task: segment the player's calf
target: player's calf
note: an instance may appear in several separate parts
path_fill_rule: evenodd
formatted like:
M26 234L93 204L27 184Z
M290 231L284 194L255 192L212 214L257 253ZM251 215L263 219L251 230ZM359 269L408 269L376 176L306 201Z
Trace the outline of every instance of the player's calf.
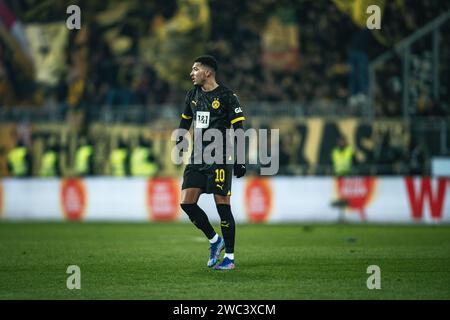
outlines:
M222 233L225 243L225 252L231 255L234 251L235 239L235 221L231 211L231 208L229 204L216 204L217 208L221 221L221 229Z
M196 203L190 204L181 203L181 208L185 211L189 218L195 226L203 232L208 239L212 239L216 234L211 224L210 223L206 214Z

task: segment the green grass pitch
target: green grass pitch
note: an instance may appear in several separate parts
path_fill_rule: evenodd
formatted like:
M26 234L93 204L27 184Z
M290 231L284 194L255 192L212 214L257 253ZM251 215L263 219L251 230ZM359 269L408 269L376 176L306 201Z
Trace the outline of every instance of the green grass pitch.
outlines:
M450 299L450 226L421 226L349 225L238 225L236 243L236 269L232 271L213 271L206 268L209 244L191 224L175 223L19 223L1 222L0 227L0 299L262 299ZM68 265L78 265L81 270L81 290L68 290L66 285ZM378 265L381 270L381 290L369 290L366 285L368 265Z

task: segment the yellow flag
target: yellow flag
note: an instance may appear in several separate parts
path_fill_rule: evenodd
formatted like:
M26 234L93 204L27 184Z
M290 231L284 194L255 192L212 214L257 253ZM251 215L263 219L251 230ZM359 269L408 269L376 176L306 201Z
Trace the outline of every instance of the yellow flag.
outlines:
M372 5L377 5L380 9L381 13L383 13L385 5L385 0L332 0L339 9L341 11L351 17L351 18L356 25L362 28L366 28L366 23L369 16L367 13L367 8Z
M262 59L263 65L267 68L274 70L290 71L294 72L299 68L300 56L299 31L298 24L295 17L294 11L288 8L281 8L269 18L265 28L261 31L262 47L263 54Z
M186 88L190 86L189 75L192 61L198 56L204 53L205 48L205 44L208 40L210 28L210 13L208 0L178 0L178 10L172 18L164 22L160 22L154 36L148 41L141 42L141 51L144 57L152 64L159 76L171 83L174 83Z
M36 79L37 81L51 85L55 85L59 82L60 77L66 69L66 55L65 48L69 39L69 31L64 22L57 22L53 23L41 23L27 24L25 28L27 37L30 45L31 51L36 67Z

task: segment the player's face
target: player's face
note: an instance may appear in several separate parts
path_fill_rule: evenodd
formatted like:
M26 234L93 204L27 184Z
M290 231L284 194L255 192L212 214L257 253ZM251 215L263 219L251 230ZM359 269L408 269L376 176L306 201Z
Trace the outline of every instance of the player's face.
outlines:
M210 71L200 63L196 62L192 65L192 70L190 74L191 79L194 85L198 85L202 86L205 83Z

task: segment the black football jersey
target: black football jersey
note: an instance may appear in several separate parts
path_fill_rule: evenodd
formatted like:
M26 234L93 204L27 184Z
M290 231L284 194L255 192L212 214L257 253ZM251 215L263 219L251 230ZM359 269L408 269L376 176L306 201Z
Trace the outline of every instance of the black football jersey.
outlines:
M182 117L185 119L193 119L193 124L194 128L201 129L202 136L207 129L216 129L220 131L224 139L222 143L225 149L225 137L226 129L229 129L234 123L245 120L243 109L236 95L229 89L224 86L220 85L212 91L205 92L200 87L196 87L187 93L185 101L185 108ZM202 153L206 146L210 144L210 141L204 141L202 144ZM193 164L193 152L190 159Z

